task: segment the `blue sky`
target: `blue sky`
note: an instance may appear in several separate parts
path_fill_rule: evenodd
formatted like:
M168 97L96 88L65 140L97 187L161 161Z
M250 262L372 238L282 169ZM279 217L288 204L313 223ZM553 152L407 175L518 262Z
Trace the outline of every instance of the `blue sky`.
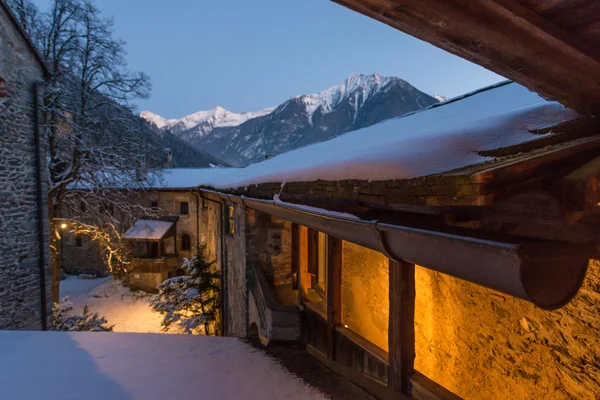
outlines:
M504 79L497 75L380 23L326 0L95 0L98 6L106 16L114 16L116 34L126 41L130 68L148 73L152 78L153 89L151 99L137 101L139 111L147 109L168 118L178 118L187 114L220 106L236 112L257 110L276 105L296 95L318 92L342 81L352 73L379 73L383 75L400 77L426 93L455 96ZM49 0L34 0L43 9Z

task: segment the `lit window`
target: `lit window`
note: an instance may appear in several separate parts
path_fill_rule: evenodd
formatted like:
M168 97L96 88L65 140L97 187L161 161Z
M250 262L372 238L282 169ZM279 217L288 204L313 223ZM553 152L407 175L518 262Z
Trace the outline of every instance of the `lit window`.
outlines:
M187 202L181 202L180 205L180 215L188 215L189 213L189 203Z
M187 234L183 234L181 238L181 250L183 251L187 251L191 250L191 239L189 235Z

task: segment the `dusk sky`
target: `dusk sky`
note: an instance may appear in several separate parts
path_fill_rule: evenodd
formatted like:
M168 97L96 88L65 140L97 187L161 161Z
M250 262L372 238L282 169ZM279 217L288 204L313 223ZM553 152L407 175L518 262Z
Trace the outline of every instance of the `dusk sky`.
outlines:
M114 16L116 35L127 41L130 69L147 72L152 79L153 91L150 99L138 101L139 111L149 110L168 118L178 118L197 111L210 109L218 105L235 112L254 111L277 105L293 96L317 92L341 82L353 73L369 74L377 72L383 75L400 77L426 93L452 97L504 79L488 71L398 31L327 0L170 0L96 0L97 5L106 16ZM34 0L44 10L48 0Z

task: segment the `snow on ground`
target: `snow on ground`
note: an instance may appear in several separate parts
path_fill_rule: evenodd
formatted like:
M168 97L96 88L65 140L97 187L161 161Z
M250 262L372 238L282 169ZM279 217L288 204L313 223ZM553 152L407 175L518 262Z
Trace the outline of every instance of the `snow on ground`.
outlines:
M69 276L66 280L61 281L60 292L60 297L69 296L74 305L74 312L81 313L85 304L92 313L96 312L107 319L108 326L114 325L113 332L141 332L164 333L161 326L163 316L152 310L149 306L151 295L141 298L134 298L129 290L111 277L90 280L86 279L80 279L76 276ZM166 333L183 333L175 327Z
M233 400L286 399L290 400L321 399L325 397L283 369L280 365L260 351L235 338L182 335L164 335L132 333L70 332L41 332L1 331L0 339L0 399L92 400L175 399L222 399Z

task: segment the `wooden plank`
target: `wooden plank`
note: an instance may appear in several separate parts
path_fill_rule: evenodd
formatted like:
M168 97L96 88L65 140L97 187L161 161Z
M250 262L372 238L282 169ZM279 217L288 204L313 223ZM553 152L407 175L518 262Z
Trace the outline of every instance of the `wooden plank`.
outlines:
M600 57L596 49L587 46L533 11L512 0L480 0L476 1L454 0L332 0L337 3L382 22L515 81L547 97L586 114L596 114L600 109Z
M597 157L582 166L568 175L563 179L557 183L557 187L559 188L561 203L568 211L581 211L592 210L600 200L600 157Z
M327 272L327 318L329 326L329 348L328 357L332 360L336 360L335 349L335 330L337 326L341 325L341 321L342 315L341 311L342 305L341 291L342 277L342 255L343 241L332 236L328 236L328 249Z
M299 273L300 255L299 248L299 233L298 224L293 223L291 229L291 233L292 259L291 263L292 275L292 290L298 290Z
M315 348L307 344L306 348L307 352L328 368L338 374L349 380L362 388L367 392L379 399L386 400L410 400L410 397L392 393L388 388L376 381L366 376L361 372L340 363L330 360Z
M411 377L414 371L415 347L414 322L415 298L415 266L409 262L389 260L389 327L388 331L389 359L389 371L388 386L396 393L401 393L408 396L412 395Z
M412 389L412 397L417 400L461 400L461 398L418 372L415 372L411 378Z
M580 118L550 127L530 131L541 136L535 139L513 145L491 150L480 151L479 154L488 157L503 157L515 155L532 151L548 146L552 146L585 137L596 135L600 133L600 124L597 118Z
M308 228L304 226L299 226L299 277L300 293L305 299L308 295L308 291L311 287L311 281L309 273L309 261L308 244L309 240L308 235Z
M504 184L516 181L522 181L537 175L555 171L555 165L564 166L571 161L583 163L593 156L600 146L600 136L594 136L592 137L579 139L567 144L560 145L549 150L502 162L495 163L490 167L471 174L472 183L495 185Z

